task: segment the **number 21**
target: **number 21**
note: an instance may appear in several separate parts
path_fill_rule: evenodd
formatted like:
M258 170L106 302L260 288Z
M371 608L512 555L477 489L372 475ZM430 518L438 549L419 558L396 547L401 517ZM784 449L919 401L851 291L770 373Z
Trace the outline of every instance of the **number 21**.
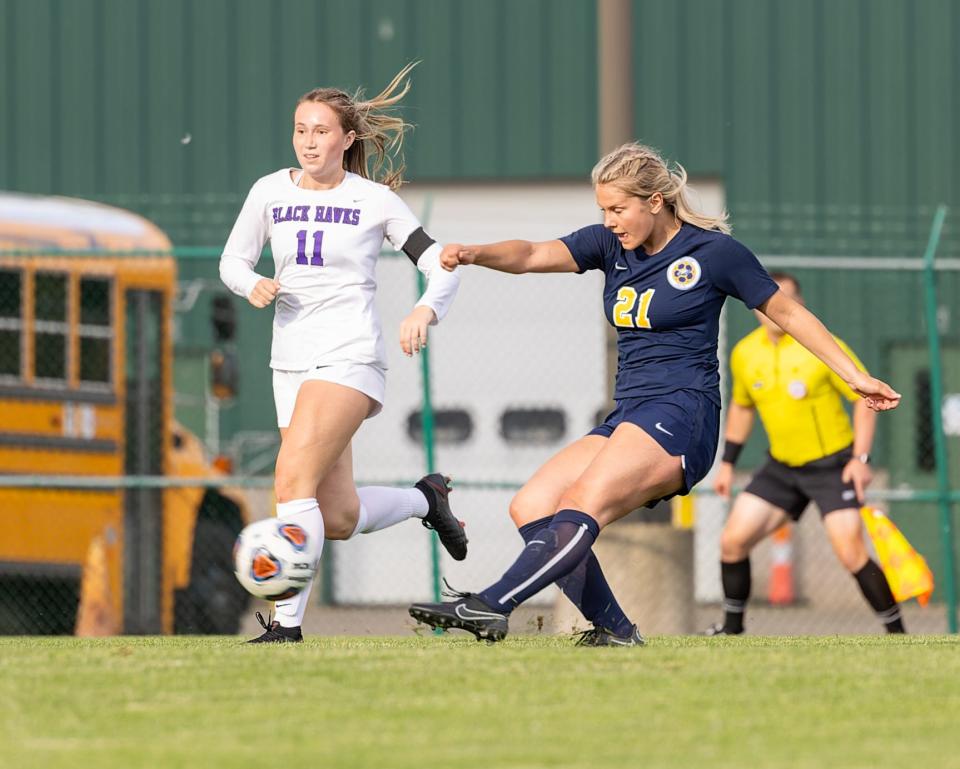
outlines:
M633 308L637 304L638 294L634 288L626 286L619 289L616 303L612 312L615 326L619 327L652 329L648 313L655 289L651 287L639 295L639 305L637 309L635 320L632 315Z
M308 262L306 252L307 230L302 230L297 233L298 247L296 262L298 264L316 266L323 266L324 262L322 256L323 230L318 230L313 233L313 253Z

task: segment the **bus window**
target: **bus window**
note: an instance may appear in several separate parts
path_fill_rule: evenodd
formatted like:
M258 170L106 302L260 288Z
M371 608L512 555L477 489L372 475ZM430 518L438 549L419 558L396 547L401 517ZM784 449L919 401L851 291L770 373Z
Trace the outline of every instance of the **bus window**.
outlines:
M2 269L0 273L0 379L9 377L20 379L22 370L22 346L21 342L22 326L22 274L20 270Z
M109 384L111 380L111 346L113 331L111 327L112 309L110 281L106 279L80 277L80 324L78 328L79 340L79 377L81 386L91 384Z
M38 380L65 381L67 377L67 337L69 329L67 321L67 275L58 273L37 272L34 279L35 333L35 375Z

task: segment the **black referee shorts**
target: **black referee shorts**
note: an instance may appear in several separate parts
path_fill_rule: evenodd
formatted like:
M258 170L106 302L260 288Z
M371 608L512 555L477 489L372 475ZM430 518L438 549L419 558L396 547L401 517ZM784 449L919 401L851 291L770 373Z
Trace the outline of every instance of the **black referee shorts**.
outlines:
M767 462L753 477L744 490L784 510L795 521L799 519L811 500L816 502L822 517L835 510L854 508L859 508L862 504L852 483L845 483L841 478L843 469L852 457L852 447L797 467L791 467L768 456Z

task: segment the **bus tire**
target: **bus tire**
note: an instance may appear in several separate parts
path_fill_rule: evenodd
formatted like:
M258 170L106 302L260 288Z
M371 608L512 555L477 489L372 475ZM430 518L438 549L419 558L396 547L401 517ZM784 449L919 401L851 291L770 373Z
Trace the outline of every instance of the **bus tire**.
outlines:
M177 591L175 606L175 634L235 634L239 632L241 619L248 607L250 596L235 578L232 552L237 533L234 527L221 520L198 516L196 525L191 570L191 580L187 588Z

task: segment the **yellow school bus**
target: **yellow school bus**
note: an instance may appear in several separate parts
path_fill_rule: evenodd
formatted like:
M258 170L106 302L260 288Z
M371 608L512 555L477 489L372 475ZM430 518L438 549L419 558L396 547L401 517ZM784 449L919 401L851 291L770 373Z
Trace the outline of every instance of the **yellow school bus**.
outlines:
M241 493L221 488L85 484L89 480L135 476L216 477L197 438L174 422L172 381L172 320L177 268L167 236L152 223L127 211L81 200L0 193L0 477L0 539L0 633L126 632L130 633L235 632L248 598L232 576L232 544L248 515Z

